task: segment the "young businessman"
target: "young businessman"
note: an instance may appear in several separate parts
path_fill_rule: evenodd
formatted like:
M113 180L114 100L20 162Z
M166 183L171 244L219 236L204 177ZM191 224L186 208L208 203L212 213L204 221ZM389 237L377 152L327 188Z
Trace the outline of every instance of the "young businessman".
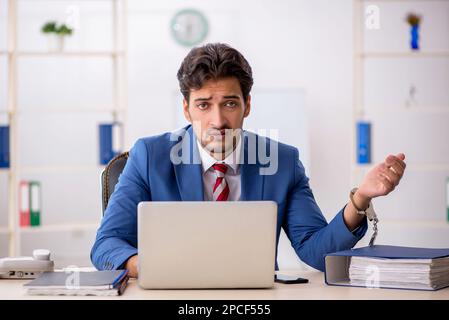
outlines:
M382 162L369 171L349 202L340 210L331 222L327 223L315 201L296 148L242 130L244 119L250 115L251 107L250 91L253 83L251 67L240 53L227 45L216 43L192 49L182 63L178 73L180 89L184 97L183 104L184 115L191 125L178 132L139 139L131 149L129 158L106 210L91 253L92 262L99 269L110 269L127 268L132 276L137 277L137 206L140 201L219 201L272 200L278 203L277 241L282 227L299 257L311 267L324 271L324 254L353 247L364 235L367 229L366 217L358 212L366 210L373 198L389 194L398 184L405 170L405 154L390 155ZM270 149L270 163L259 157Z

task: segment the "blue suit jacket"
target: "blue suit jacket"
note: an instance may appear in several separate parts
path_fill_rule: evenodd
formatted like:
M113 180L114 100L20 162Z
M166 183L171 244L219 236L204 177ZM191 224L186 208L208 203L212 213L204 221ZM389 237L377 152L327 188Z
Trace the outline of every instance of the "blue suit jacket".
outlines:
M191 125L175 134L170 133L139 139L132 148L127 162L109 202L96 237L91 253L91 260L98 270L122 268L129 257L137 254L137 204L142 201L203 201L202 167L199 161L192 165L193 159L199 160L198 151ZM343 208L328 225L315 201L296 148L278 142L278 167L275 175L260 175L261 171L268 167L265 161L248 161L248 141L252 139L262 139L266 144L268 150L272 140L245 131L243 152L245 161L241 166L241 200L272 200L278 203L277 242L282 226L300 259L316 269L324 271L324 254L351 248L363 237L367 229L366 218L361 226L353 233L348 230L343 219ZM170 153L180 141L186 149L180 152L184 158L190 160L190 164L185 163L175 164L170 160Z

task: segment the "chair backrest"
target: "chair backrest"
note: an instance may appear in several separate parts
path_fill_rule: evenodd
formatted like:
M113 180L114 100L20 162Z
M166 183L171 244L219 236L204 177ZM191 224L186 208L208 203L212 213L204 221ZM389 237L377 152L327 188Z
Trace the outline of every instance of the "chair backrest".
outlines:
M130 152L123 152L112 159L107 165L103 171L101 176L102 186L102 209L103 215L105 211L110 197L113 192L118 181L120 175L124 168L128 158Z

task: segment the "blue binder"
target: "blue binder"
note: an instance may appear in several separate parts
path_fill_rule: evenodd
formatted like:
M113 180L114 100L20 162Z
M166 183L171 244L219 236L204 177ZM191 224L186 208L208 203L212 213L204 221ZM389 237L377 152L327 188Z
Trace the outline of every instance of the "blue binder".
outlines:
M9 126L0 126L0 168L9 168L10 164L9 137Z
M114 157L120 153L122 148L121 143L121 124L117 122L106 124L99 124L99 149L100 165L107 165Z
M368 122L358 122L357 125L357 162L360 164L367 164L371 163L371 124Z
M376 258L395 259L435 259L449 257L449 248L440 249L434 248L423 248L381 245L375 245L370 247L365 247L341 251L329 254L325 256L325 281L327 285L351 286L349 275L350 258L355 256L362 257Z

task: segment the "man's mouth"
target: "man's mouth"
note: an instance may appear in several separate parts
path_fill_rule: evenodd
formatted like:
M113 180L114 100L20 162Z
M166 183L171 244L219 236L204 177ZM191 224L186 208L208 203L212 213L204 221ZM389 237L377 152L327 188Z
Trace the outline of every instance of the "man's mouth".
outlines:
M209 131L208 135L211 136L225 136L227 131L231 129L222 129L218 130L214 129L213 130L209 130Z

